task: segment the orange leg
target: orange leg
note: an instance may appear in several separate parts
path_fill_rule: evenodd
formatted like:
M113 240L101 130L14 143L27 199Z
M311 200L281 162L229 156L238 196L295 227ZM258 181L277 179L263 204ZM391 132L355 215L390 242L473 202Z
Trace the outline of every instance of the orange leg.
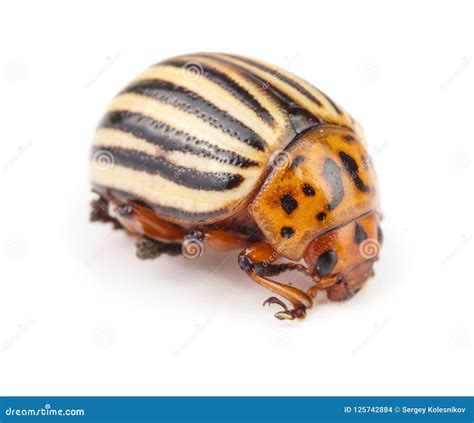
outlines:
M144 235L156 240L167 243L177 242L181 242L187 233L180 227L157 217L153 210L145 206L133 202L129 202L116 199L109 199L108 204L108 212L111 217L117 221L129 232L133 234Z
M280 256L276 250L265 242L256 242L249 244L248 238L244 235L223 230L195 231L189 232L179 226L159 218L152 209L137 203L110 197L102 197L93 204L92 220L112 221L117 227L122 227L130 233L141 237L137 240L137 257L144 259L154 258L163 253L174 255L181 254L188 258L198 258L206 248L217 250L229 250L245 248L239 256L239 265L251 279L286 299L293 305L293 309L289 309L283 302L275 297L268 298L263 304L280 304L285 310L274 314L279 319L287 319L304 318L306 314L306 309L311 307L318 291L329 288L337 282L334 277L330 278L317 278L311 271L301 264L291 262L279 264L275 263ZM295 270L303 273L314 280L315 284L306 293L299 289L273 280L268 278L289 270Z
M285 309L275 314L275 317L281 320L286 319L292 320L296 318L304 318L306 314L306 309L311 307L313 302L310 296L299 289L281 283L268 278L267 276L273 276L287 270L298 270L307 274L309 273L305 267L296 263L272 264L277 260L279 255L270 245L263 242L260 242L249 245L239 256L239 264L242 270L246 272L249 277L256 282L288 300L292 304L294 308L290 310L282 301L274 297L267 299L263 304L279 304Z
M154 211L150 208L132 201L125 200L109 196L105 196L93 202L92 207L91 220L96 221L113 222L116 227L124 228L130 234L142 236L137 240L137 255L142 259L153 258L164 252L175 255L181 252L186 258L198 258L206 248L217 250L225 250L240 249L249 243L246 236L222 230L210 230L205 232L197 231L190 232L183 228L158 217Z

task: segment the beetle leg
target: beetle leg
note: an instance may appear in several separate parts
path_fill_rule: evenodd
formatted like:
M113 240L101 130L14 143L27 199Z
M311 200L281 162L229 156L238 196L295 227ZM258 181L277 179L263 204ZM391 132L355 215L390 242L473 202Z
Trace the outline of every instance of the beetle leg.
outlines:
M109 207L108 212L111 217L119 222L129 233L137 235L143 235L154 240L164 243L181 243L185 235L185 231L178 226L159 218L152 209L137 203L129 201L124 201L114 198L108 200Z
M289 270L295 266L281 265L274 265L270 264L279 256L272 247L264 243L255 243L243 251L239 256L239 264L242 270L245 271L250 278L259 284L282 296L292 304L294 308L290 310L282 301L274 297L270 297L264 304L279 304L285 309L274 316L281 320L285 319L292 320L296 318L304 318L306 314L306 309L312 306L313 302L310 296L299 289L270 279L265 276L277 274L284 270ZM299 267L294 270L302 270Z
M258 275L253 271L247 272L247 273L251 279L263 286L280 295L286 299L292 304L294 308L290 310L287 308L283 302L274 297L270 297L264 304L278 304L283 306L284 310L275 314L275 317L281 320L285 319L290 320L297 318L304 318L306 315L306 309L311 307L313 303L311 298L305 293L297 288L286 285L267 278L262 277Z
M137 239L136 244L136 253L137 257L143 260L158 258L161 254L168 254L173 256L182 254L182 248L181 244L177 243L164 243L145 236L142 236Z
M106 223L111 222L114 229L124 229L117 220L111 217L108 213L108 201L101 196L99 198L91 201L91 205L90 220L92 222L100 221Z

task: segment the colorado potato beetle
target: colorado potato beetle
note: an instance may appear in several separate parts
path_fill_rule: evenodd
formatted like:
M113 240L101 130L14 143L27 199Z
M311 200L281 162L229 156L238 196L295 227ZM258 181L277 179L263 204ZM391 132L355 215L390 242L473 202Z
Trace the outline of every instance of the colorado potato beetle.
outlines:
M92 202L91 220L109 222L135 236L138 257L144 259L154 258L164 253L197 259L205 249L225 250L242 249L237 261L240 268L254 281L287 300L293 307L289 307L280 299L271 296L264 304L278 304L284 308L275 315L280 319L304 318L319 291L326 291L329 299L336 301L348 299L358 291L373 273L372 266L378 258L382 238L377 180L364 140L362 129L354 119L321 91L295 75L265 62L229 54L202 53L175 57L153 65L134 80L112 101L96 131L92 153L92 189L100 197ZM311 287L305 290L274 280L275 276L289 270L301 271L311 279Z

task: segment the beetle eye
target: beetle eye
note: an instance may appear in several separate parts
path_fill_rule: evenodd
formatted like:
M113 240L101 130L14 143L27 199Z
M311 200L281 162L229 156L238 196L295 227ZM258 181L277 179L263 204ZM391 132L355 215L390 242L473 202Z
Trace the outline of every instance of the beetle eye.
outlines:
M321 277L330 274L332 270L337 262L337 254L332 250L327 250L320 255L313 269L316 274Z

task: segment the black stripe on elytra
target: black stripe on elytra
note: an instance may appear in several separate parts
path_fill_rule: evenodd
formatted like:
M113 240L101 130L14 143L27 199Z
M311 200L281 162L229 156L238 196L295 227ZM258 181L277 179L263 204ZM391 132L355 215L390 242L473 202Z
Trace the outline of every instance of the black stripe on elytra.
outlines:
M215 83L228 92L257 114L260 118L270 125L274 125L274 118L266 108L249 92L230 77L224 73L206 64L198 63L203 71L203 76ZM185 59L172 59L161 63L170 66L180 67L185 66L187 62Z
M323 173L325 180L331 185L333 193L333 198L326 208L330 211L335 209L339 205L343 198L345 192L344 191L343 183L340 169L336 162L330 158L326 158L323 169Z
M355 242L358 244L362 243L362 242L368 238L368 236L366 232L360 224L356 223L355 226Z
M367 187L360 177L359 172L359 168L355 160L349 155L341 151L340 150L339 155L344 167L349 174L354 183L359 191L364 192L369 192L371 188Z
M269 67L263 64L257 62L251 59L235 55L228 55L241 61L251 65L279 79L298 91L298 92L306 97L321 107L322 105L321 101L296 81L287 77L276 70Z
M133 135L139 138L158 146L163 150L168 151L178 151L212 159L224 164L228 164L242 168L254 167L259 165L257 162L242 156L237 153L223 149L178 130L151 118L140 114L126 111L114 111L108 113L101 122L99 126L105 128L113 128Z
M251 59L235 55L228 55L249 64L258 68L263 71L268 73L273 76L281 80L295 89L300 93L318 105L318 106L323 107L321 101L296 81L282 74L277 70L257 62ZM319 89L308 83L313 89L321 94L330 104L338 114L342 115L343 113L336 103L327 95Z
M314 87L314 88L322 94L327 100L338 114L342 116L343 112L339 107L330 97L320 90Z
M134 93L146 96L167 104L171 105L176 108L192 114L216 128L260 151L265 151L267 144L260 136L247 126L225 111L221 110L215 105L191 90L169 82L157 79L148 79L139 81L126 88L122 93Z
M92 156L99 151L108 152L113 158L113 164L144 172L153 175L158 175L179 185L198 190L213 191L221 191L230 190L237 187L243 182L244 178L238 174L223 172L204 172L191 168L176 165L159 156L152 156L145 153L130 149L95 146L92 152Z
M248 69L246 67L220 57L216 57L211 55L203 54L202 56L223 64L236 70L250 81L260 88L264 89L267 94L271 96L273 100L277 102L281 108L285 110L296 133L300 133L305 130L312 127L321 125L323 122L320 118L301 107L291 98L270 83L264 80Z
M113 197L133 201L142 204L151 208L159 215L169 216L174 218L188 222L208 222L208 221L225 215L229 212L227 208L218 209L208 212L190 212L182 209L165 206L150 202L132 193L107 187L93 183L94 187L93 190L99 194L107 194Z

